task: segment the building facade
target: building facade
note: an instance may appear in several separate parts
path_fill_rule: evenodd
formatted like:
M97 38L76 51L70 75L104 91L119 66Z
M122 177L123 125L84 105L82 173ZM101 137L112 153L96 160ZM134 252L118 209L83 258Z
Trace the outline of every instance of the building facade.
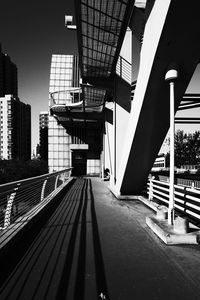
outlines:
M85 107L82 106L82 90L80 87L80 76L78 62L78 57L71 55L53 55L52 58L50 76L50 86L49 90L50 94L49 105L50 110L49 123L48 141L49 148L48 152L49 172L57 171L73 166L73 175L100 175L100 156L102 143L99 132L99 126L86 119L85 114Z
M31 106L20 101L18 97L18 83L17 68L8 55L3 53L2 54L1 45L0 46L0 120L1 124L0 129L1 130L0 135L0 159L8 159L29 160L31 157Z
M36 144L33 148L32 150L32 154L31 159L36 159L40 158L40 144Z
M10 57L6 54L2 53L1 46L0 44L0 97L2 97L6 95L12 95L15 97L19 96L18 95L18 81L17 68L15 64L11 61Z
M42 160L48 161L48 131L49 113L46 111L41 111L39 117L39 135L40 140L39 151L39 155Z
M79 69L74 67L77 66L77 57L73 55L52 55L50 74L50 81L49 94L50 92L49 107L50 107L54 104L64 104L67 100L68 95L65 91L76 85L79 86ZM48 158L49 172L58 171L71 166L71 151L70 153L71 136L66 133L66 129L60 124L54 116L50 115L49 118L48 143Z
M0 143L1 147L0 156L1 159L8 159L29 160L31 157L31 106L20 101L16 98L11 95L5 95L4 97L0 97L0 118L1 122Z

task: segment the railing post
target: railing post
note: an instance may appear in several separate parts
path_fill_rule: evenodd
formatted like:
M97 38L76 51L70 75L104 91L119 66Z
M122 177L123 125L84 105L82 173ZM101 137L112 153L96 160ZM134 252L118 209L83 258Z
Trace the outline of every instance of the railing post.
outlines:
M54 190L56 190L58 182L59 176L60 174L56 176L55 185Z
M43 201L44 197L45 188L49 177L46 177L46 178L43 183L41 194L40 202Z
M16 189L15 187L13 191L10 195L8 199L6 208L4 220L4 224L3 229L6 229L10 224L11 218L11 214L14 201L16 194L21 184L22 183L18 183Z
M194 189L195 189L195 183L196 182L192 181L191 188Z
M150 183L149 186L149 195L148 200L152 201L153 199L153 181L151 178L149 182Z
M120 75L122 79L122 57L120 55Z

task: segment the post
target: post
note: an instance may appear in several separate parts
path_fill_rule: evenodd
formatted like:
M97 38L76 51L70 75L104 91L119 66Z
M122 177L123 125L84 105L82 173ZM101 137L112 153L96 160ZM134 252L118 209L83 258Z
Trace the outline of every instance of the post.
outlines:
M117 157L116 159L117 153L116 154L117 150L116 145L116 140L117 136L116 138L117 133L116 126L116 98L115 96L114 109L113 123L114 127L114 148L113 146L114 150L114 170L113 174L114 180L114 185L116 182L116 165Z
M44 194L46 185L49 177L47 176L43 183L43 184L41 192L40 202L44 200Z
M174 114L174 83L172 80L170 83L170 181L169 200L168 219L168 223L172 225L173 225L174 221L174 135L175 131Z
M3 229L5 229L9 226L11 221L11 217L12 209L16 194L19 189L19 188L21 184L22 183L18 183L16 189L15 187L13 191L8 198L5 214L4 219L4 224Z
M150 179L149 182L149 195L148 200L151 201L153 200L153 181L152 180L154 179Z
M56 176L54 189L55 191L57 188L58 181L60 174Z
M173 226L174 222L174 167L175 163L174 158L174 144L175 124L175 119L174 114L175 116L174 105L174 80L178 77L178 73L176 69L171 69L166 73L165 80L169 81L170 87L170 178L169 197L168 216L168 224Z
M103 180L104 176L105 162L105 139L104 130L102 133L102 144L101 159L101 177Z

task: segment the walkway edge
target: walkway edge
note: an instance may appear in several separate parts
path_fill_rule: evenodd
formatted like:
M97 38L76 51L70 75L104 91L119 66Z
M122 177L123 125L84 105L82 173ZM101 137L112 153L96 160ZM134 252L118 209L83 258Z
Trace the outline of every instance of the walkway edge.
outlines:
M16 220L15 223L11 224L8 229L5 230L0 232L0 241L1 239L0 248L0 257L5 254L8 250L8 248L13 247L16 243L18 241L22 238L24 233L29 232L37 222L43 218L55 204L55 202L65 189L70 186L73 181L73 178L71 178L63 185L65 186L60 186L57 190L52 193L50 197L49 196L47 197L40 203L30 211L26 214Z

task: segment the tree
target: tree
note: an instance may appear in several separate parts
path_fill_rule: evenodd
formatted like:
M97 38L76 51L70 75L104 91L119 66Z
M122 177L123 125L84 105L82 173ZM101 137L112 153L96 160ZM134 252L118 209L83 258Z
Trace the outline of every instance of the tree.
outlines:
M189 164L199 164L200 162L200 131L195 131L193 134L189 134L188 137L188 145L187 149L189 156Z
M25 161L15 160L0 160L0 184L19 180L37 176L47 173L48 173L48 165L46 161L43 161L38 159L34 159L34 160Z
M187 159L186 149L187 147L187 134L185 134L182 130L178 130L175 135L174 148L175 146L175 164L178 168L179 167L185 163Z
M178 168L182 165L190 164L197 165L195 164L200 164L200 131L195 131L192 135L192 133L187 134L182 130L178 130L175 135L175 164Z

